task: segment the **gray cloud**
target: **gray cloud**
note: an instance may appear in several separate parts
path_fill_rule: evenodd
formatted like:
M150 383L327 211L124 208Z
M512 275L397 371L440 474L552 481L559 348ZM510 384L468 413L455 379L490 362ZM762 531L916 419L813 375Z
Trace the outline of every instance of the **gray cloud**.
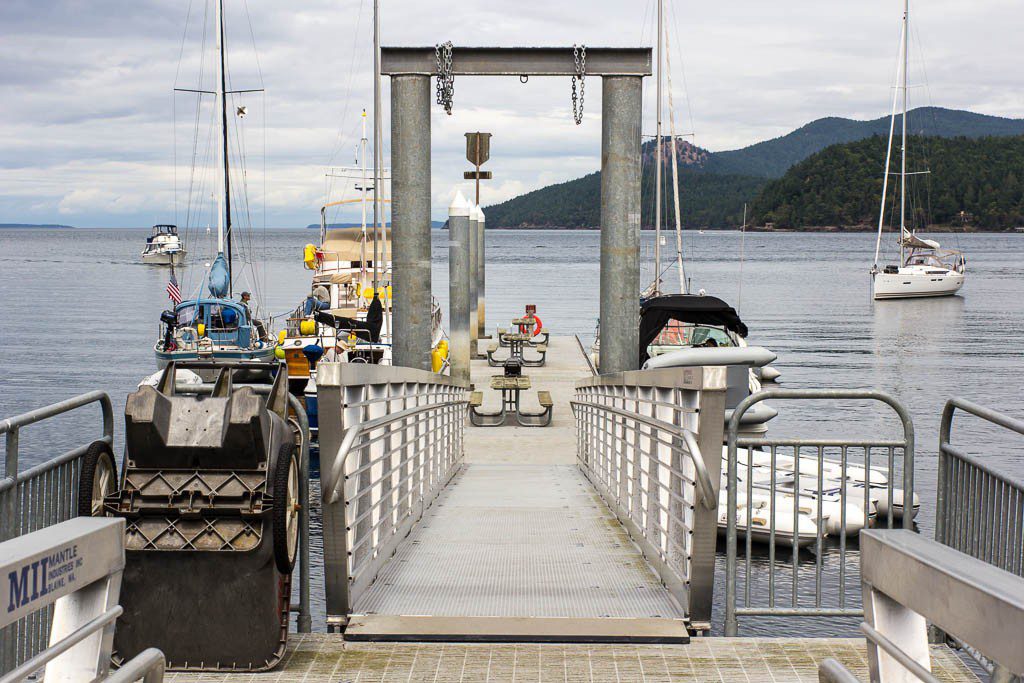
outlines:
M4 0L0 14L0 221L65 222L81 225L139 225L173 218L176 202L180 220L186 203L195 99L171 89L199 85L199 50L205 1L170 0ZM712 149L730 149L773 137L821 116L879 117L888 108L901 9L899 0L782 0L669 1L677 132L695 132L694 142ZM313 223L324 197L326 164L350 164L358 138L360 109L372 106L370 0L311 0L285 3L262 0L226 0L233 87L259 87L261 70L267 94L240 97L250 110L245 122L249 194L272 226ZM457 79L454 116L432 112L434 214L440 215L464 170L463 132L480 129L495 133L485 203L590 172L599 166L600 84L589 84L584 125L572 126L567 79ZM423 45L450 39L457 45L651 45L654 0L629 3L617 1L420 2L382 0L384 44ZM1017 117L1024 106L1018 38L1023 23L1019 0L932 0L915 4L915 75L920 83L922 52L930 86L912 91L913 101ZM645 90L649 133L654 87L650 81ZM266 127L266 159L263 155L263 123Z

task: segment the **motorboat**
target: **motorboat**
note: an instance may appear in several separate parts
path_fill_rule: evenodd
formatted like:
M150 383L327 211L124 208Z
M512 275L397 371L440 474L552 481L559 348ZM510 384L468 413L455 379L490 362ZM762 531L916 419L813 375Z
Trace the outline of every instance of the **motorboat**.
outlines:
M169 224L161 224L153 226L151 235L147 238L145 247L140 257L144 263L155 265L181 265L184 261L187 253L179 236L177 226Z

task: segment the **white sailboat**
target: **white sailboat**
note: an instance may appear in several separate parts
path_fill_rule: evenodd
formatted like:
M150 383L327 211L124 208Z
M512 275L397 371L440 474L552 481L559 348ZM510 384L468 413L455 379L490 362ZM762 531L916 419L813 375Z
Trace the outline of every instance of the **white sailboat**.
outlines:
M873 298L877 300L945 296L954 294L961 289L965 281L966 261L960 250L942 249L937 241L918 237L912 229L908 229L906 219L907 197L907 134L909 43L909 0L905 0L900 56L900 64L897 70L897 79L900 84L894 94L874 262L871 270ZM902 93L902 117L900 187L900 225L899 236L900 264L889 264L880 269L879 264L892 150L895 128L897 99Z

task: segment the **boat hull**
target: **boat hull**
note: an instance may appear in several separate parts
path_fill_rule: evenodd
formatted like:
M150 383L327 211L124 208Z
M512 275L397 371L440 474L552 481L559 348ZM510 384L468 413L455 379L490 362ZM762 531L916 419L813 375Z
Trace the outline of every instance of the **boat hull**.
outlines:
M237 349L219 350L214 352L190 350L178 350L170 352L155 350L156 361L158 369L164 369L170 361L200 361L229 362L231 363L249 362L272 363L276 361L273 346L257 349ZM246 369L242 368L234 372L233 377L236 382L258 382L270 379L270 371L265 368ZM210 381L215 373L211 371L197 371L205 381Z
M184 263L186 254L185 250L169 253L144 253L141 258L144 263L150 265L180 265Z
M963 285L965 280L964 274L954 271L907 272L903 269L898 273L891 273L879 272L873 275L873 296L875 300L935 297L952 295L957 293Z

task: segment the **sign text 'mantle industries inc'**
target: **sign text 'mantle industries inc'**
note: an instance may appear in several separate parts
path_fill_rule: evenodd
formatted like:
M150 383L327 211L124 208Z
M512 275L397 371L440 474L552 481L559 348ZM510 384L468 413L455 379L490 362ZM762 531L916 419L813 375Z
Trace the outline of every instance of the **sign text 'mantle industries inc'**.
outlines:
M7 572L8 596L6 611L9 613L45 596L51 592L66 588L76 581L75 571L82 563L77 544L71 544L49 554Z

